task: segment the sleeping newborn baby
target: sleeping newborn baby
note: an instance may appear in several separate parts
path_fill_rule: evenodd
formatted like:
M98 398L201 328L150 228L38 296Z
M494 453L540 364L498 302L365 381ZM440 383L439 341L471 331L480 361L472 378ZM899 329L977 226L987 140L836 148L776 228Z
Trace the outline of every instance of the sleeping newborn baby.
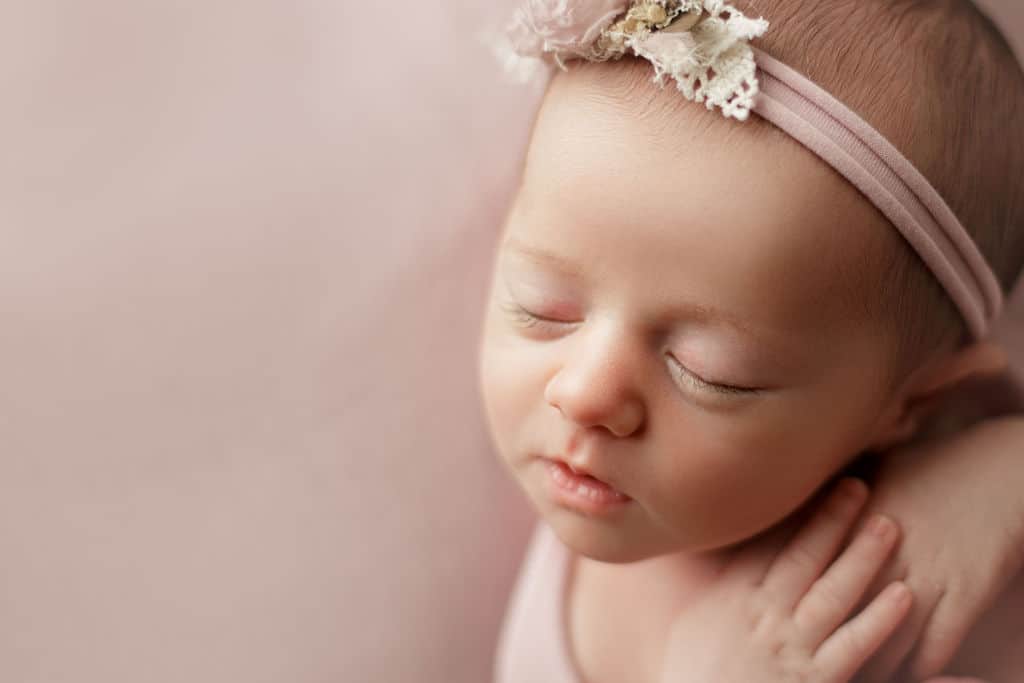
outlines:
M794 604L826 580L844 599L817 611L813 637L778 627L766 645L744 631L716 633L737 673L747 652L760 680L849 680L905 617L913 596L899 583L868 602L863 593L900 537L893 520L878 516L841 551L867 496L862 483L846 480L818 510L793 516L863 455L924 438L946 396L969 378L1001 371L1005 355L986 335L998 308L998 289L1009 290L1024 262L1024 131L1014 120L1024 108L1024 77L1001 37L967 2L902 0L718 2L606 2L532 2L518 16L518 49L566 65L550 81L532 131L521 181L497 253L481 348L481 383L488 422L499 454L542 518L505 630L499 662L501 680L684 681L678 661L693 663L716 649L696 636L711 613L727 624L737 575L803 586L800 592L774 591ZM930 251L906 224L944 224L939 209L915 223L858 180L857 171L759 107L749 79L716 96L713 85L747 54L760 60L759 83L788 82L784 66L772 76L762 71L777 60L816 83L887 139L932 186L911 191L920 206L935 190L970 235L970 244ZM978 624L984 641L968 641L957 662L997 681L1024 670L1024 629L998 608ZM700 53L712 32L740 34L698 78L679 72L665 55L677 49ZM899 186L899 181L872 169L879 186ZM816 115L828 119L829 105L816 102ZM617 42L635 48L609 58ZM741 105L748 93L754 105L749 118ZM1012 586L1003 605L1021 600ZM830 668L814 659L826 650ZM953 276L936 265L951 260Z

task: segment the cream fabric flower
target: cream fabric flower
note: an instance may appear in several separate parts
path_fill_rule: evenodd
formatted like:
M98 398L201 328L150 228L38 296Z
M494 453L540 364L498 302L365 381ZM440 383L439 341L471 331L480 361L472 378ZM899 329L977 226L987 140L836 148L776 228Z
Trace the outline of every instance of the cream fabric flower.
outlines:
M602 61L631 54L649 60L655 67L654 81L662 85L666 76L675 80L679 90L687 99L703 103L710 109L718 107L726 117L747 120L758 92L755 61L749 41L763 34L770 24L762 18L750 19L723 0L525 0L508 30L505 43L495 47L508 72L517 74L523 79L532 77L545 66L557 65L564 69L567 59Z
M582 57L587 49L614 20L627 9L630 0L527 0L516 12L509 30L509 37L513 50L522 57L543 58L550 56L559 61L563 58L571 56Z

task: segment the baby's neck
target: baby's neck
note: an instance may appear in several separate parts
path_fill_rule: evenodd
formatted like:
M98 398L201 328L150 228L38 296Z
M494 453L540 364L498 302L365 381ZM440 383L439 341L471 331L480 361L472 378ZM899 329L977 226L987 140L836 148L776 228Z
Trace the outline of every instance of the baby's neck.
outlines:
M657 581L665 585L671 585L682 580L692 580L696 577L709 579L715 577L723 569L728 558L728 553L724 552L690 553L686 551L659 556L632 563L614 566L616 575L626 579L636 576L648 581ZM588 562L595 562L592 560L581 558Z
M610 564L575 555L568 597L567 614L570 648L583 679L591 683L602 683L626 680L644 682L658 679L657 670L664 654L664 641L672 621L700 591L718 575L727 560L724 553L676 553L627 564Z

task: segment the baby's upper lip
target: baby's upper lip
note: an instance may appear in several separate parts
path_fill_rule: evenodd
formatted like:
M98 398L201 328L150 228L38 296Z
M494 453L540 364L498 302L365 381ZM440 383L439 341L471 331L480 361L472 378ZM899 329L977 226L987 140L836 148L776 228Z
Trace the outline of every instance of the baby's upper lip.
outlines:
M558 455L548 457L547 459L560 462L568 467L577 474L589 476L617 490L619 489L610 481L602 475L598 473L590 466L583 464L583 461L589 459L585 457L569 458Z

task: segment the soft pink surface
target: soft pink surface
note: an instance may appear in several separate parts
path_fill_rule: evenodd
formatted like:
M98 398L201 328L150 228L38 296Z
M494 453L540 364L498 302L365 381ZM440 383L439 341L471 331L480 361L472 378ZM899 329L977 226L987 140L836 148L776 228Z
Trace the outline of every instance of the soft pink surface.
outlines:
M474 378L475 337L490 253L532 103L530 95L501 85L473 34L488 17L503 16L509 3L339 3L212 0L201 5L113 0L37 0L0 6L0 429L0 680L22 683L482 681L488 678L499 621L529 530L531 516L489 453Z
M0 400L0 680L22 683L482 681L488 678L499 621L528 533L529 513L489 452L475 386L475 341L488 261L531 105L523 93L481 75L495 69L472 35L486 14L476 4L384 3L212 0L201 5L117 0L39 0L0 7Z

